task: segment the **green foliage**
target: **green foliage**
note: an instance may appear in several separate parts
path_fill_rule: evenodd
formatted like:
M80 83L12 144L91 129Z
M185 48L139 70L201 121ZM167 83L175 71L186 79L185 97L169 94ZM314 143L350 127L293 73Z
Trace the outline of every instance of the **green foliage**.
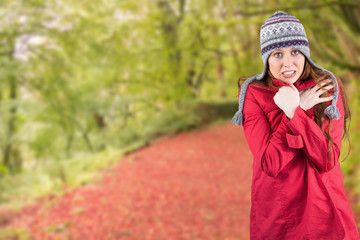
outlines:
M346 160L342 162L342 168L345 178L345 184L349 186L354 187L355 191L360 195L360 173L359 169L360 165L360 161L359 157L360 151L360 145L358 144L360 140L359 123L360 110L359 105L359 94L357 90L351 97L350 105L351 113L351 121L349 133L350 144L346 141L343 142L341 159L344 159ZM354 89L358 89L359 80L354 82L352 88ZM351 150L349 155L346 159L345 158L350 148Z
M263 69L259 48L259 29L263 21L276 10L284 10L297 15L304 24L310 40L313 58L342 77L346 83L351 83L359 70L360 60L354 52L360 51L358 22L359 8L357 1L334 2L324 1L260 1L255 2L235 0L223 1L158 0L124 1L108 0L104 1L36 0L9 0L0 2L0 117L0 171L1 201L9 201L12 195L24 199L25 193L34 197L41 196L47 192L61 189L63 185L77 186L92 179L94 172L109 163L105 158L115 159L115 155L128 147L141 145L160 135L189 129L208 122L203 119L215 119L221 107L231 115L235 110L229 102L236 104L237 96L237 77L258 73ZM358 160L350 156L349 164Z
M109 149L97 154L79 153L71 159L53 160L48 160L37 164L37 166L32 168L25 168L21 174L9 175L3 176L0 182L0 202L7 203L11 202L11 206L16 208L25 203L30 203L32 199L44 197L49 194L59 195L63 193L65 189L70 190L94 180L99 177L98 172L101 170L105 171L107 166L116 162L121 158L123 152L115 149ZM128 151L138 146L133 146L122 151Z

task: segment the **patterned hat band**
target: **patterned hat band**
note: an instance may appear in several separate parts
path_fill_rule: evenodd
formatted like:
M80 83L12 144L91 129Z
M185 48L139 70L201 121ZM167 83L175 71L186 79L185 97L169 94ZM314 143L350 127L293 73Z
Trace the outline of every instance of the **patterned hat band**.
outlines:
M296 40L278 41L278 42L274 44L270 44L261 49L262 56L264 54L265 54L270 51L276 50L281 48L292 47L297 48L295 47L302 46L307 46L309 45L307 40L299 39L294 39Z
M312 66L324 72L329 73L336 83L336 89L334 93L334 98L329 106L325 109L324 114L331 119L339 119L340 115L339 111L336 106L338 97L338 92L339 88L334 74L316 64L311 58L309 44L304 28L300 21L294 16L281 11L277 11L264 22L260 30L260 45L262 58L264 65L263 72L256 75L248 79L242 84L239 96L239 109L233 118L232 122L238 125L242 125L243 121L243 106L248 85L255 81L264 79L267 73L268 65L268 59L272 52L279 49L286 48L296 48L303 54Z

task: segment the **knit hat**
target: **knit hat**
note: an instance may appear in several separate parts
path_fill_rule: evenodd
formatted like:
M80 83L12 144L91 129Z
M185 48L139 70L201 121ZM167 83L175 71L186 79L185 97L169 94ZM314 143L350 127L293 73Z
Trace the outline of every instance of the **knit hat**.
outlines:
M338 84L333 73L317 65L310 57L310 52L308 40L303 26L299 20L296 17L281 11L277 11L263 23L260 32L260 41L262 58L264 65L263 72L249 78L242 84L239 96L239 108L233 117L232 122L237 125L243 125L243 108L246 92L248 85L256 80L262 80L266 75L268 64L268 59L272 52L278 49L285 48L297 48L305 56L310 64L314 67L330 74L336 85L336 89L334 93L334 98L329 106L324 110L324 114L331 119L339 119L340 115L339 111L336 106L338 95Z

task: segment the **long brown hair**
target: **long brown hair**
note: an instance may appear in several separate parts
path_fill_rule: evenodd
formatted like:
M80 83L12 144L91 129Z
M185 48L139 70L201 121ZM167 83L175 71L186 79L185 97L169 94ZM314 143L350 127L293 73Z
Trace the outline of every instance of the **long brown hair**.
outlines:
M331 135L332 121L334 120L328 118L324 115L324 111L328 104L327 102L323 102L318 104L313 107L314 120L316 123L322 130L323 133L328 140L329 146L328 144L329 155L333 144L333 141ZM347 138L349 145L349 151L347 155L344 160L346 159L349 154L351 147L349 138L348 133L350 125L351 119L351 115L350 110L348 104L347 98L342 81L335 75L340 90L344 108L344 125L342 138ZM306 59L305 62L304 69L298 81L305 81L309 79L314 79L317 84L323 80L331 78L331 75L328 73L318 69L312 66ZM278 87L272 84L272 80L274 77L268 68L267 72L265 76L262 80L254 82L253 84L261 85L271 87ZM243 82L248 77L240 77L238 81L239 90L240 89L242 80ZM322 126L327 118L330 121L325 130L322 129ZM332 91L327 91L320 97L325 97L329 95Z

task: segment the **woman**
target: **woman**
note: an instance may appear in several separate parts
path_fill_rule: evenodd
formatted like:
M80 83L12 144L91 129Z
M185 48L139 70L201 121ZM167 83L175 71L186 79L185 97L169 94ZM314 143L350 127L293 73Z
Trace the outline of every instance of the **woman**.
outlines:
M242 84L239 96L239 109L232 121L238 125L243 125L245 135L253 155L252 204L250 218L250 231L251 239L312 239L325 239L329 240L346 239L360 239L349 203L344 193L343 178L339 162L339 158L343 133L347 133L346 122L350 114L341 83L331 72L315 64L310 57L309 45L303 26L297 18L289 14L279 11L264 22L260 32L261 51L264 64L264 71L248 79Z

